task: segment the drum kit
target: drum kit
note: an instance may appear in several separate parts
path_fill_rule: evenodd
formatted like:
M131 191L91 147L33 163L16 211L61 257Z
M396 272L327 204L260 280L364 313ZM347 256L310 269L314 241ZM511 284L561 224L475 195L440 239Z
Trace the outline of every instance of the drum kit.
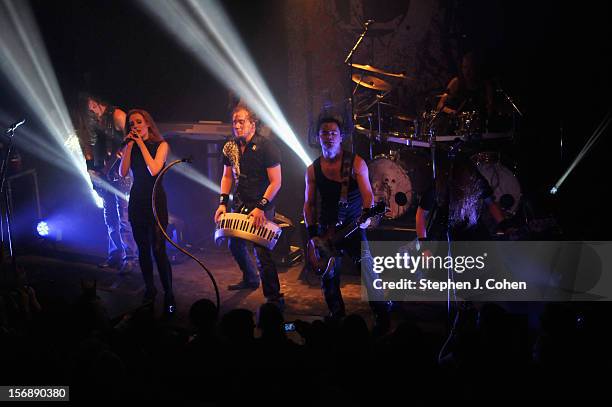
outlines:
M462 110L451 116L432 109L413 115L402 112L396 104L388 101L396 86L395 82L412 80L404 72L390 72L373 66L349 63L352 69L353 97L359 100L353 104L354 143L367 147L355 150L361 155L369 158L368 164L372 188L376 201L385 200L389 209L384 218L391 220L398 219L408 214L410 209L416 207L419 198L431 184L435 176L436 160L442 155L436 152L453 151L459 144L462 154L467 154L476 168L489 183L494 192L495 198L505 215L509 218L517 212L522 193L516 174L516 163L507 160L510 155L506 151L514 140L515 133L512 129L496 132L489 132L479 110ZM433 98L446 96L437 92Z

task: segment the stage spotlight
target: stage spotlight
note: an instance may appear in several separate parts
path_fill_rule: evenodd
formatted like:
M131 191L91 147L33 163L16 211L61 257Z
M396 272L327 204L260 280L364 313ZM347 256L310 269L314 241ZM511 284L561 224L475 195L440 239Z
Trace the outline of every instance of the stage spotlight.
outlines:
M605 132L608 127L612 122L612 109L606 115L602 121L588 140L582 149L567 169L556 183L550 190L550 194L555 195L559 189L566 179L575 168L586 155L599 138Z
M39 221L36 225L36 231L39 237L43 238L47 241L57 242L62 241L63 235L63 227L62 222L54 219L47 219Z
M220 185L211 180L196 170L188 164L187 165L183 164L174 166L171 170L180 174L217 194L220 193ZM180 158L170 154L168 161L170 162Z
M0 68L10 83L41 124L52 137L53 143L47 143L37 137L34 143L21 143L17 145L53 152L46 159L52 164L68 170L81 177L90 190L92 185L82 152L74 150L74 129L58 83L28 1L2 0L0 4Z
M209 70L232 91L241 97L278 136L285 143L297 154L306 166L312 162L286 119L252 59L222 8L215 0L185 0L179 1L151 0L139 0L143 7L152 15L205 67Z
M36 228L38 235L42 237L46 237L49 235L50 231L49 225L45 221L41 221L37 224Z
M96 190L92 189L91 191L94 202L99 209L103 208L103 200L99 195ZM122 194L121 194L120 197L124 195Z

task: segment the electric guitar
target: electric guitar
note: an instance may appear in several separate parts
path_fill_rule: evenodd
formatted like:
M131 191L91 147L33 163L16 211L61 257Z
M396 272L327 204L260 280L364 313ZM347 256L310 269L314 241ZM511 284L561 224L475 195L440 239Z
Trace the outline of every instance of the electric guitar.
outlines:
M105 159L103 168L98 170L95 175L92 175L92 182L97 186L104 188L104 182L107 182L120 191L125 193L129 192L132 184L132 180L131 176L121 177L119 173L119 169L121 158L118 154L121 150L121 147L118 147Z
M309 242L308 248L309 254L307 257L310 268L317 276L324 276L335 266L335 258L339 253L338 246L359 228L367 228L370 223L377 221L383 216L388 209L383 200L371 208L365 211L358 219L343 225L341 224L334 227L330 227L322 236L313 237L314 248Z

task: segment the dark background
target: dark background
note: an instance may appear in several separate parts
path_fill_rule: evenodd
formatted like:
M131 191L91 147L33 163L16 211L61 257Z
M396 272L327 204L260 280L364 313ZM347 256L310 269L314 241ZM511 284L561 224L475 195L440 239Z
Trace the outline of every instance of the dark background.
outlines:
M570 176L554 198L546 193L582 147L610 108L610 14L607 5L598 2L508 1L454 1L447 3L451 18L448 36L460 36L462 48L484 48L490 71L501 77L508 92L512 94L525 114L519 146L519 177L523 191L540 213L554 213L571 239L606 239L608 226L606 189L610 172L608 156L610 133L609 129ZM124 108L141 107L149 111L158 122L213 120L228 122L228 90L209 74L133 1L52 1L36 0L31 3L66 101L72 101L79 89L86 89ZM291 2L274 1L222 1L281 107L288 103L285 23L283 11ZM43 208L46 214L69 212L76 229L92 231L91 247L103 251L105 234L101 213L83 196L70 189L75 177L23 152L24 168L38 168ZM303 165L284 145L284 182L277 209L297 219L302 208ZM202 188L182 181L173 185L170 178L166 182L171 208L180 206L179 201L203 202ZM1 109L16 119L30 115L2 76ZM211 216L204 207L199 216ZM305 145L307 135L299 135ZM563 156L559 149L563 137Z

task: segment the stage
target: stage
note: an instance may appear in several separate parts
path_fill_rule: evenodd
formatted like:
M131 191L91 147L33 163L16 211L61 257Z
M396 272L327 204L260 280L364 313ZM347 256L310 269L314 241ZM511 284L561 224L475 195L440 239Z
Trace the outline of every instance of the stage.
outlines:
M60 299L70 302L76 301L81 291L81 281L96 281L97 291L111 319L116 320L140 308L144 291L144 285L139 268L123 275L113 268L102 269L96 265L98 258L72 255L65 253L49 254L42 256L23 256L18 258L18 264L26 270L29 284L34 287L39 297L51 302ZM292 267L278 268L281 287L285 300L284 320L288 322L298 319L308 321L323 319L328 312L319 284L318 277L303 269L303 262ZM212 247L196 253L198 257L213 274L219 287L221 304L220 315L237 308L244 308L256 313L259 306L265 302L261 288L250 290L228 291L227 286L241 280L241 273L226 247ZM189 329L188 311L192 303L203 298L215 300L214 288L207 274L191 259L183 258L180 264L173 264L173 287L177 303L177 313L170 321L175 324ZM446 303L402 303L395 306L393 314L399 319L413 318L426 331L443 335L446 328ZM348 314L359 314L365 318L370 327L374 323L369 304L361 299L359 275L354 272L341 275L341 287ZM162 316L163 292L155 271L155 280L158 291L155 309L156 315Z

